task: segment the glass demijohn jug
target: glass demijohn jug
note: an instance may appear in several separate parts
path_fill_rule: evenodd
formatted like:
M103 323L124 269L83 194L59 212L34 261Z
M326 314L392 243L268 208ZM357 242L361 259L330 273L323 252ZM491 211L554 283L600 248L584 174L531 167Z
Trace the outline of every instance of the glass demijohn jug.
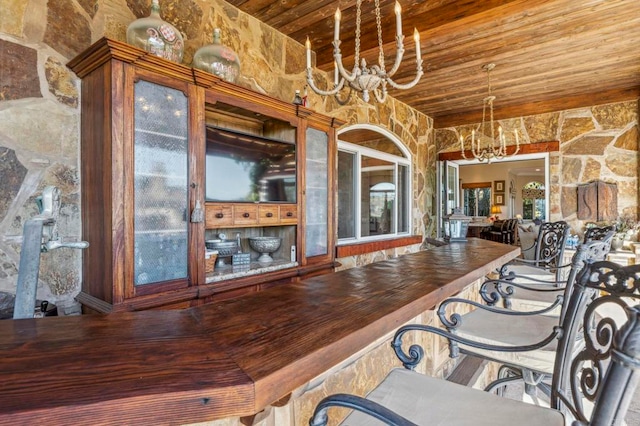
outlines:
M158 0L152 0L151 11L149 16L135 20L127 27L127 43L143 49L157 56L180 63L182 61L184 50L184 44L182 35L174 26L161 19L160 14L160 8Z
M235 83L240 73L240 63L237 54L230 48L221 44L220 39L221 32L219 28L215 28L213 35L213 44L204 46L197 50L193 58L192 66L215 75L229 82Z

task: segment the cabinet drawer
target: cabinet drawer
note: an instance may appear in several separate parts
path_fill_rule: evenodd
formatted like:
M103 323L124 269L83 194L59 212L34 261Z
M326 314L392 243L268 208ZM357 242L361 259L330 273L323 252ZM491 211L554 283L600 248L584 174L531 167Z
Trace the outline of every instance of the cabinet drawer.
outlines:
M297 205L280 205L280 222L284 224L285 223L297 223Z
M276 224L280 222L279 211L279 207L276 205L260 205L258 208L258 215L259 219L258 220L260 224Z
M233 221L234 225L258 224L258 206L256 205L246 204L248 205L234 205L234 211L233 215L234 219Z
M233 210L231 205L206 204L206 228L212 228L227 227L233 225Z

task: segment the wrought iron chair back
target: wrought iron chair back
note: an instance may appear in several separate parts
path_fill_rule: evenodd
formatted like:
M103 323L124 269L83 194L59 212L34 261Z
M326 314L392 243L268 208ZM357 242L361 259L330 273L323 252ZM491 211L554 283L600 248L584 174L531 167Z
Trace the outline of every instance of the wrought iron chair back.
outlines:
M546 266L542 266L539 262L522 259L516 259L503 265L500 269L499 279L487 279L480 288L480 296L489 306L493 306L501 300L504 308L511 308L515 288L508 283L521 281L533 285L539 284L546 285L552 284L559 288L570 286L586 258L591 262L604 259L611 249L611 240L614 234L612 231L603 235L594 234L594 241L605 241L605 245L599 245L595 248L588 248L592 251L595 250L599 257L595 258L585 257L580 253L580 246L569 264L560 264L564 254L564 243L569 233L569 226L563 221L551 223L543 229L541 224L540 234L544 234L547 243L554 242L554 244L547 244L549 249L544 252L550 255ZM577 267L574 261L578 262Z
M609 236L614 234L616 229L614 225L609 226L597 227L590 227L585 230L583 242L598 240L602 240ZM613 238L611 237L609 243L610 245Z
M640 305L631 308L632 303L640 302L640 265L623 266L607 261L599 261L585 266L581 271L574 285L562 323L562 334L557 352L552 385L551 406L564 412L568 412L584 424L599 425L621 424L629 402L633 396L633 391L628 389L630 382L636 386L640 377ZM575 354L575 341L581 333L585 347ZM613 319L618 314L627 320L623 330L618 332L619 322ZM596 404L592 417L584 403L584 399ZM613 369L604 380L610 363Z
M597 262L604 261L611 248L611 241L615 231L611 231L598 240L591 240L579 246L572 260L572 266L569 272L564 294L564 300L567 301L571 300L571 295L574 289L578 275L586 268L584 267ZM560 318L563 322L566 315L569 303L563 303Z
M572 258L566 281L563 281L564 287L563 299L558 302L562 308L559 317L560 324L564 319L568 304L563 302L570 300L578 274L582 271L585 265L604 260L610 250L611 240L613 236L613 231L605 236L603 240L592 240L579 246ZM502 298L505 301L504 306L510 309L511 305L510 299L517 295L518 288L523 288L532 291L536 288L526 284L520 285L514 282L497 280L489 280L482 284L480 294L485 300L490 300L492 305ZM493 294L487 294L489 288L491 288L486 284L495 283ZM440 312L445 306L445 302L440 306L439 313L442 322L444 312ZM548 282L547 285L552 286L561 287L560 283L554 283Z
M555 274L555 281L560 282L562 278L563 272L561 263L564 255L565 243L570 231L568 224L564 221L559 221L555 222L545 222L540 225L537 238L531 247L521 247L522 251L534 250L534 260L517 258L503 265L499 271L501 279L511 279L507 276L515 274L521 275L538 274L532 271L526 272L517 271L520 269L533 269L536 271L545 271L549 273Z
M535 265L542 267L552 268L560 265L563 257L566 239L570 231L568 224L564 221L559 221L555 222L545 222L541 224L536 242L535 253Z

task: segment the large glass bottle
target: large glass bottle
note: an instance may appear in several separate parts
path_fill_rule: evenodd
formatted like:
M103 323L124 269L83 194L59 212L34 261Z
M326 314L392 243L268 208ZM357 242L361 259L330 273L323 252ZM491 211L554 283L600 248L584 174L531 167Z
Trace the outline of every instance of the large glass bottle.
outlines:
M158 0L152 0L151 12L149 16L135 20L127 27L127 43L143 49L157 56L180 63L183 59L184 47L183 37L179 31L172 25L160 18L160 8Z
M209 45L204 46L197 50L193 57L192 66L215 75L229 82L235 83L240 73L240 63L237 54L230 48L221 44L221 32L219 28L215 28L213 35L213 43Z

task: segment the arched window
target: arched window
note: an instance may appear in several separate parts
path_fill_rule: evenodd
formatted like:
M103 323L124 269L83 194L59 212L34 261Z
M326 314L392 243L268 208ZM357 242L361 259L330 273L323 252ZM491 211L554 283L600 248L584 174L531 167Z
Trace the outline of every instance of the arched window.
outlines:
M338 225L338 242L348 241L387 238L394 235L408 234L410 230L411 194L411 155L394 134L376 126L361 124L342 129L338 135L338 195L337 199Z
M522 190L523 208L523 219L537 219L546 220L545 215L545 188L543 183L535 181L532 181L523 186Z

